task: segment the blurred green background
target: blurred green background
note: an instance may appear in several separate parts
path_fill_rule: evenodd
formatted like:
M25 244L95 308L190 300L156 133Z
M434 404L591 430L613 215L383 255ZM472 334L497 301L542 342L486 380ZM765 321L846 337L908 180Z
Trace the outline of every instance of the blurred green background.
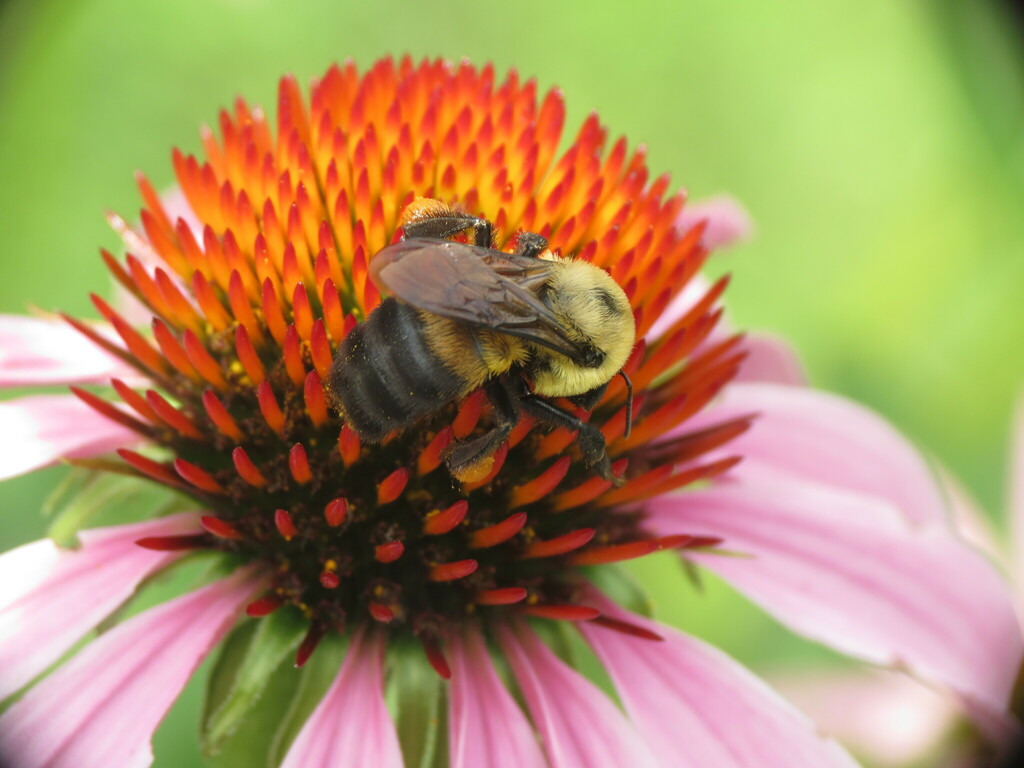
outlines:
M125 0L14 0L0 6L0 312L22 312L31 304L91 314L86 291L109 286L96 249L119 247L102 216L110 208L132 219L140 207L131 172L143 168L158 187L171 184L170 147L198 150L197 129L238 93L272 108L277 77L287 71L307 80L346 56L364 65L387 53L490 60L566 90L571 128L595 108L615 134L648 144L652 172L667 171L696 198L727 191L746 203L758 227L753 241L716 259L711 269L735 274L727 299L737 325L783 333L801 349L816 384L874 406L954 471L996 516L1001 508L1009 416L1024 377L1024 29L1006 7L970 0L775 0L686 0L568 3L527 0L505 6L476 2L363 3L253 0L188 0L146 4ZM638 569L655 582L663 615L715 641L751 665L823 656L794 641L717 584L703 597L679 597L676 570L665 560ZM44 530L37 508L62 471L50 470L0 486L4 546L30 540ZM158 736L158 766L194 765L195 683Z

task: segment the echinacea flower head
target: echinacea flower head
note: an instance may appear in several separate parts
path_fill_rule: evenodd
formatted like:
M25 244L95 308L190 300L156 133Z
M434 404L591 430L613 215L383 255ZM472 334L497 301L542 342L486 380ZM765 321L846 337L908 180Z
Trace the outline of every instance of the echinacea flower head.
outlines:
M276 132L243 103L221 118L221 137L204 134L207 162L174 153L178 182L202 231L171 215L141 179L146 203L140 221L157 259L150 270L137 255L107 260L114 275L153 315L151 337L133 329L109 303L94 297L98 311L120 333L125 352L109 341L106 348L151 381L141 388L114 383L128 414L77 388L87 403L165 449L169 460L157 461L128 449L119 451L128 468L195 497L205 511L201 533L141 541L152 549L217 548L260 564L268 580L265 594L247 607L251 616L292 604L309 617L309 634L298 655L300 665L322 634L372 623L421 639L442 676L449 676L438 641L470 616L521 614L568 620L599 619L597 609L579 604L579 567L637 557L668 546L709 546L709 539L650 536L630 507L631 503L722 473L736 458L674 470L745 429L750 419L737 419L700 437L649 444L702 408L736 372L742 355L737 337L727 338L698 357L688 356L715 328L719 287L676 322L657 357L637 347L626 369L635 380L636 430L626 438L626 386L614 381L592 415L625 481L617 488L579 461L572 430L545 433L524 417L474 481L454 483L442 460L455 442L469 439L490 419L483 389L375 445L337 415L325 386L338 345L382 300L367 270L372 257L394 239L404 211L416 196L451 201L468 211L483 212L509 240L525 229L549 238L552 248L608 269L631 299L641 335L704 262L700 226L684 232L673 226L684 197L666 197L667 179L649 185L642 152L628 153L624 141L605 153L605 133L594 117L585 123L568 153L558 154L565 108L557 91L539 101L532 84L494 84L490 72L434 64L406 71L381 65L360 79L352 67L332 69L314 88L308 108L294 79L282 81ZM686 360L685 369L655 389L649 383ZM381 394L382 408L401 408Z
M149 576L198 552L220 556L222 578L117 625L30 689L0 717L0 750L25 766L147 765L152 731L200 659L236 626L215 668L205 736L216 750L258 705L278 730L261 761L289 766L678 766L850 766L851 759L725 655L613 602L632 590L613 564L669 549L725 575L795 629L875 662L895 662L996 710L1010 690L999 666L1020 657L1019 633L997 575L942 527L942 501L921 458L889 426L856 406L791 384L739 384L745 357L771 361L775 379L797 375L777 342L747 341L723 328L721 301L727 280L705 285L698 275L716 238L665 176L650 178L643 151L612 140L594 114L566 141L562 94L467 64L384 59L362 74L352 63L333 67L305 93L292 77L280 81L276 123L241 99L202 135L204 158L172 154L180 199L163 198L139 175L144 206L135 226L111 216L129 252L102 256L134 310L93 295L102 323L64 318L83 337L47 360L14 351L8 384L74 382L72 393L10 403L10 475L66 457L92 472L135 476L189 501L188 512L83 532L74 551L41 541L0 558L18 576L0 600L0 696L21 689L118 607ZM390 298L371 276L374 256L402 236L410 205L425 198L493 223L495 248L512 251L525 233L540 234L554 253L605 269L630 300L637 340L623 368L633 387L613 378L596 405L549 398L546 406L570 418L562 427L521 412L507 435L469 475L450 472L445 457L492 429L499 409L483 388L444 403L411 425L371 440L342 416L329 383L340 346ZM624 710L556 653L567 626L575 626L608 671ZM284 672L298 680L301 666L335 662L324 684L261 697L268 677ZM611 471L600 473L580 448L584 429L604 440ZM350 643L340 670L329 647L339 636ZM66 333L38 319L24 333ZM409 670L428 663L436 673L427 684ZM77 353L84 343L106 354Z

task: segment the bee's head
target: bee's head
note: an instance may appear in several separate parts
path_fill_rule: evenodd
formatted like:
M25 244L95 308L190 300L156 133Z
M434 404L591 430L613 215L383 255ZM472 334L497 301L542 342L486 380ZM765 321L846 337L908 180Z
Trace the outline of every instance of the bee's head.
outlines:
M560 260L552 269L550 277L543 291L542 298L559 320L567 335L587 351L584 358L577 361L546 349L538 349L534 380L534 390L537 394L556 397L582 394L606 383L620 370L632 350L635 339L635 322L628 299L620 286L602 269L584 261Z

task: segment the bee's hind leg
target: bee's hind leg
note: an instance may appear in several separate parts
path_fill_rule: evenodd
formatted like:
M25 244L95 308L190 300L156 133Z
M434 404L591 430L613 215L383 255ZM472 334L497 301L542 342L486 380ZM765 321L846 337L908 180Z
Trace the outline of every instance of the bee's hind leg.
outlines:
M518 414L505 386L495 381L487 385L486 391L493 408L495 425L483 434L471 440L457 442L450 450L445 460L451 474L461 482L474 482L487 476L493 467L493 455L507 438L518 421Z
M547 239L536 233L525 231L518 233L514 254L530 258L536 258L547 249L549 243Z
M451 215L435 216L414 220L403 225L403 239L414 238L436 238L447 239L468 229L472 229L474 234L474 245L485 247L491 247L492 226L490 221L466 214L453 214Z

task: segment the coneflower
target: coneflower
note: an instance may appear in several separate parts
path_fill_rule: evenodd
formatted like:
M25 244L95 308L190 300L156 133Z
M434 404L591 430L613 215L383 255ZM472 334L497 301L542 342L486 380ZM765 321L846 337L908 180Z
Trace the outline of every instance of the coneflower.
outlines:
M384 59L362 74L351 64L331 68L306 96L292 77L281 80L276 125L241 99L202 135L205 159L172 154L184 206L176 211L139 175L143 206L138 227L112 215L129 253L101 255L119 285L151 318L139 328L118 305L93 295L102 323L63 318L99 355L49 320L8 320L10 384L75 382L72 396L44 395L4 404L6 476L65 457L93 472L135 476L190 500L193 511L80 533L77 550L41 541L0 557L0 696L16 693L118 608L148 576L197 553L219 553L221 579L114 626L26 692L0 716L0 752L19 766L137 766L151 762L150 735L200 659L233 629L213 675L233 682L207 702L206 745L215 751L259 708L266 723L266 763L290 766L807 766L850 765L849 758L727 656L613 602L627 590L613 564L669 549L719 572L795 629L875 662L896 662L994 712L1004 706L1022 645L1005 587L986 563L944 529L942 499L923 461L891 428L856 405L794 386L737 382L745 357L774 349L723 329L721 299L728 281L700 282L711 239L665 176L650 179L642 150L612 141L594 114L564 143L562 93L464 64ZM490 428L493 410L482 389L373 444L340 418L325 387L338 345L382 302L368 265L397 236L405 207L417 197L438 199L493 222L505 248L522 232L540 233L556 251L604 268L624 290L634 310L638 341L623 369L635 387L632 401L617 378L592 411L573 411L602 432L615 478L603 477L582 460L574 432L521 418L482 476L459 483L444 464L451 447ZM564 627L577 629L613 678L625 712L559 654ZM351 642L340 671L330 684L287 667L337 663L337 639ZM261 695L269 676L292 674L289 696Z

